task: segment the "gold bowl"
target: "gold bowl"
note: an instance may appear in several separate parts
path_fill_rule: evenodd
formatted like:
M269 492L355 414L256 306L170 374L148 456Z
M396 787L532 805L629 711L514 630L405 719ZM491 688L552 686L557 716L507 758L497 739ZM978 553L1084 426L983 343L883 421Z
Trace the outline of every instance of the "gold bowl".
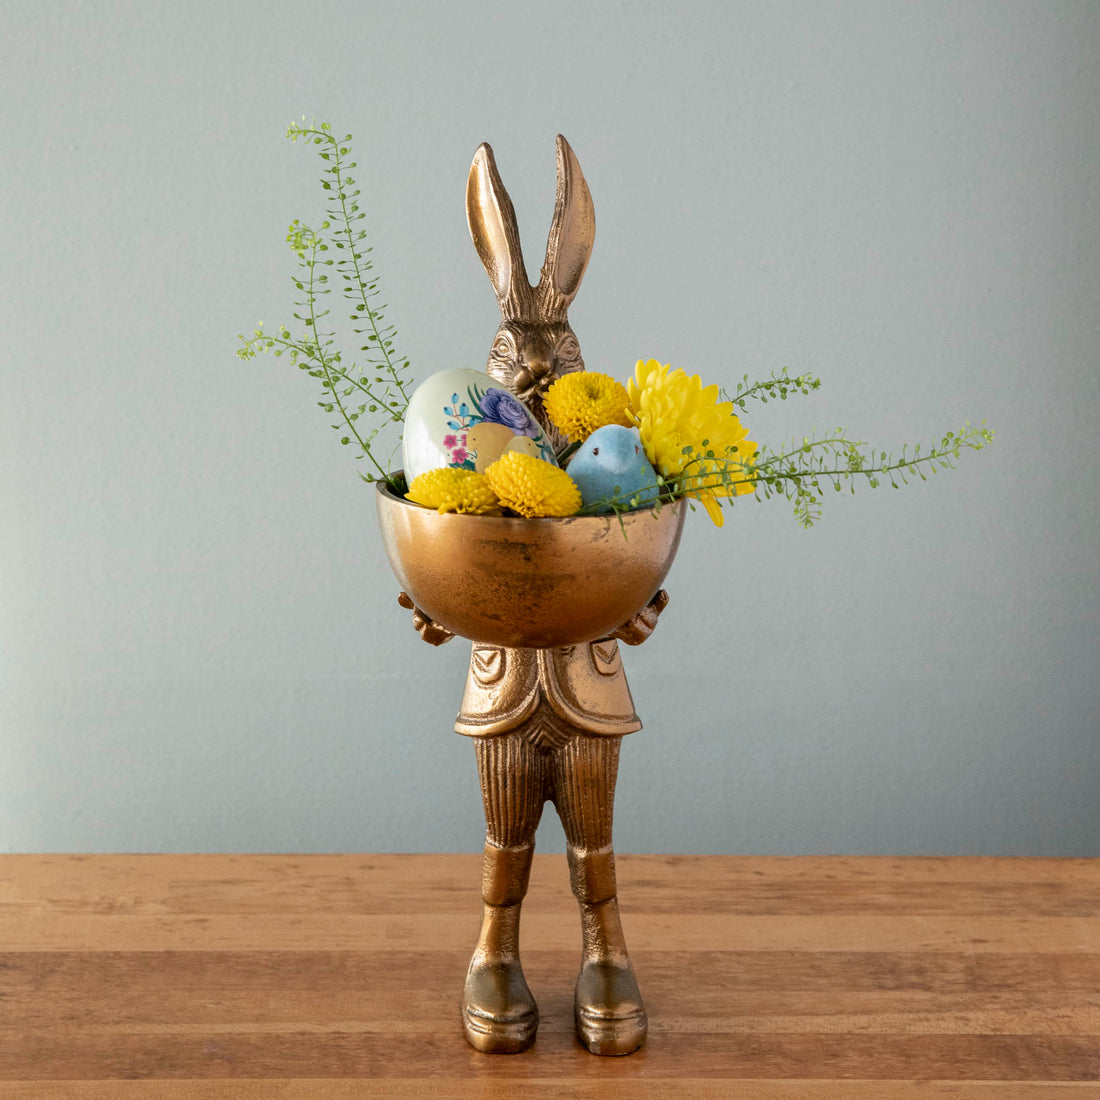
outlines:
M449 631L477 642L516 648L548 648L587 642L610 634L644 608L658 591L673 562L688 509L682 502L611 516L527 519L438 513L393 495L382 482L377 484L376 502L384 547L399 582L418 608Z

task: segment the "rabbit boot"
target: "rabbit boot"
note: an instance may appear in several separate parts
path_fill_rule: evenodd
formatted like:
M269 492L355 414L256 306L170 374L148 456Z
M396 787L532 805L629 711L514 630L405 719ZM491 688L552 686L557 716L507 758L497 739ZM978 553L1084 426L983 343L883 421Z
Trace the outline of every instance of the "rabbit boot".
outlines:
M648 1021L625 944L617 903L613 853L610 848L593 852L570 847L567 852L572 889L580 904L583 944L581 970L575 987L574 1014L578 1037L591 1053L601 1055L626 1055L641 1046L647 1034Z
M499 848L487 842L484 855L482 892L484 905L481 929L465 982L463 1002L463 1021L466 1037L472 1046L484 1053L517 1053L527 1049L535 1040L538 1023L537 1007L523 975L519 957L519 927L521 903L527 889L534 846Z

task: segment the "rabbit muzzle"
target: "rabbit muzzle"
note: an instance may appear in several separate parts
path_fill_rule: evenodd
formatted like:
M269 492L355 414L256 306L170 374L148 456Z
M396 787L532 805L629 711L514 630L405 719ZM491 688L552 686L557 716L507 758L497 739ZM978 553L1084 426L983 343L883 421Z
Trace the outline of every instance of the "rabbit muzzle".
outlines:
M518 396L528 399L536 396L541 397L554 379L554 373L552 365L544 359L535 359L527 361L515 371L514 382Z
M585 369L577 339L566 323L535 325L509 321L502 325L491 348L487 367L488 373L505 385L521 400L539 400L555 379L567 373Z
M555 446L563 445L565 440L548 420L543 405L543 397L552 383L562 375L585 369L577 338L566 322L536 323L506 319L499 329L490 351L486 371L527 405L531 412L548 431Z

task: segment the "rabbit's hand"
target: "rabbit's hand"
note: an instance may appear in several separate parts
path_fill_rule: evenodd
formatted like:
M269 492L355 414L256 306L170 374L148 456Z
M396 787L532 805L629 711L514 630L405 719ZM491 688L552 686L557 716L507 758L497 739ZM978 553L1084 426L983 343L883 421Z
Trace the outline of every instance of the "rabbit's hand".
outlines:
M423 613L405 592L401 592L398 597L398 603L403 607L413 611L413 625L422 640L434 646L439 646L451 640L455 635Z
M656 626L659 615L669 603L668 593L661 588L646 607L610 635L632 646L640 645L649 638Z

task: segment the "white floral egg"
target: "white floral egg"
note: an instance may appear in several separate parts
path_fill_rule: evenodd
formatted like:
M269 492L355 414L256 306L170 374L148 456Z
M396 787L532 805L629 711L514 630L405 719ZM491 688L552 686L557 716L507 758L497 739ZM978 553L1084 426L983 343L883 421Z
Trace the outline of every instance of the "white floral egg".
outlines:
M550 440L526 405L487 373L469 369L450 369L435 373L419 385L412 395L406 411L403 441L403 467L409 483L419 474L442 467L481 471L507 451L520 450L557 465Z

